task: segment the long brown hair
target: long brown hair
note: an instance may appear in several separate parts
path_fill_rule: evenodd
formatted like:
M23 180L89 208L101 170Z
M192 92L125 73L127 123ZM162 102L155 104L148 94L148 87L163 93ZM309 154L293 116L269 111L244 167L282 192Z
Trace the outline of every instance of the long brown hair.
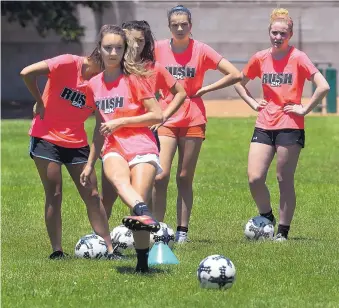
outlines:
M156 62L155 61L155 50L154 52L155 45L155 41L154 36L151 30L150 26L147 21L141 20L134 20L126 22L122 23L122 28L129 31L133 30L142 31L144 35L145 39L145 45L143 51L142 51L140 56L142 61L149 61L152 63Z
M123 57L120 64L122 70L126 75L133 74L139 76L147 76L148 73L143 62L136 62L136 50L133 46L133 44L129 42L125 32L124 32L122 28L116 25L106 24L101 27L98 37L97 41L97 45L89 57L92 60L99 65L102 70L105 69L103 60L101 55L99 51L100 50L103 37L107 34L115 34L121 36L124 42L124 52Z

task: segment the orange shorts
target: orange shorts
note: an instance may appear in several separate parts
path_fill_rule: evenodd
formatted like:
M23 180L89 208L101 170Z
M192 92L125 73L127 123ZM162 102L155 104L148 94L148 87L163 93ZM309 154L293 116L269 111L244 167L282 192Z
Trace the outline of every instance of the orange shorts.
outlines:
M158 131L158 135L161 136L166 136L178 139L179 138L185 137L192 138L200 138L205 139L206 124L201 124L201 125L189 127L169 127L163 126L159 127Z

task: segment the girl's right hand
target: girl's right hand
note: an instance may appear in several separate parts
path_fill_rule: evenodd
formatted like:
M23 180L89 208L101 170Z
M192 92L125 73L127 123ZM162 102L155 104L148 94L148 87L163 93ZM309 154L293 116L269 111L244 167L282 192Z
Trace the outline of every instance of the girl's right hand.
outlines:
M255 111L259 111L258 112L265 108L267 106L268 102L265 100L260 100L255 108Z
M93 167L87 164L86 165L80 176L80 182L82 186L86 187L90 187L92 184L90 180L90 175L91 175L93 171Z
M40 115L40 116L41 121L44 117L45 110L45 106L43 104L39 103L36 102L34 106L33 107L33 115L34 117L38 115Z

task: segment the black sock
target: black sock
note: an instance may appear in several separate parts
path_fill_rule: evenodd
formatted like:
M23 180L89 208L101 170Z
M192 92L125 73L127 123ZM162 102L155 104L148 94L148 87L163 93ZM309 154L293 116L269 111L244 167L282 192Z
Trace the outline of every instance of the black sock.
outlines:
M278 234L280 233L283 237L287 238L288 237L289 229L290 231L290 226L283 225L279 224L278 227L277 235Z
M146 215L151 216L152 216L147 206L144 202L141 202L137 203L133 209L133 212L138 216Z
M187 234L188 230L188 227L178 226L177 229L177 231L186 232Z
M266 213L260 213L260 216L262 216L268 219L272 222L273 222L275 217L274 216L272 212L272 210Z
M148 262L149 248L145 248L147 249L136 249L137 257L137 264L136 271L139 272L147 272L148 270Z

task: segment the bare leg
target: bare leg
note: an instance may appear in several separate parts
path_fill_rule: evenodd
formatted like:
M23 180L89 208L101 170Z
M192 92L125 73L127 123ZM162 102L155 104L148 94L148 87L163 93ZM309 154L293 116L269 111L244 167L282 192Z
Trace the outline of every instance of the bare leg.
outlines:
M133 210L134 206L138 203L144 201L142 197L134 189L131 184L130 173L130 169L128 164L124 158L120 157L108 157L104 162L104 173L108 180L113 186L123 202L131 209Z
M269 167L274 157L275 153L275 148L272 146L260 143L254 143L254 142L250 144L250 148L248 156L248 178L250 190L253 198L257 206L260 213L266 213L272 210L271 206L270 197L269 191L265 183Z
M118 199L118 195L116 191L105 175L104 171L102 166L102 174L101 172L102 180L102 199L103 205L105 209L108 220L109 220L111 215L112 209L114 202Z
M177 145L177 141L175 138L164 136L159 136L160 141L161 145L160 157L160 163L164 172L156 176L152 196L152 212L158 221L164 221L165 214L166 210L167 196L167 191L170 178L170 173L173 159L176 151Z
M113 250L109 231L109 227L107 218L105 210L102 204L101 199L98 192L97 185L96 172L92 172L90 180L92 184L92 188L88 188L81 185L80 180L80 176L86 164L75 164L73 165L66 165L67 169L75 184L77 188L82 199L86 203L88 217L92 227L96 234L102 237L105 241L108 248L108 252L111 253Z
M277 146L277 179L279 184L280 196L280 220L279 224L287 226L290 226L294 213L296 205L296 197L294 185L294 176L298 161L300 152L302 147L298 145L292 145L290 146Z
M177 200L177 222L178 226L188 227L189 222L193 203L193 180L197 163L203 140L204 139L198 138L185 138L187 137L179 139L178 151L179 157L178 167L176 180L177 180L178 195Z
M136 192L140 194L143 200L148 200L151 194L155 176L156 170L154 166L148 163L141 163L132 167L131 171L132 185ZM150 233L146 231L133 231L133 234L135 242L135 249L144 249L149 248L150 240Z
M129 207L136 214L137 207L141 204L147 211L147 207L144 202L149 197L154 181L156 170L152 164L146 163L141 163L136 165L130 170L127 162L121 157L109 157L104 162L104 171L107 178L115 188L120 197ZM139 231L134 233L134 238L138 261L136 269L137 272L147 272L148 268L147 259L148 261L149 240L150 236L148 232Z
M53 251L62 251L62 246L61 242L62 236L62 221L61 214L62 192L62 181L61 164L47 160L35 157L34 161L40 176L45 192L45 222L47 230L50 240Z

